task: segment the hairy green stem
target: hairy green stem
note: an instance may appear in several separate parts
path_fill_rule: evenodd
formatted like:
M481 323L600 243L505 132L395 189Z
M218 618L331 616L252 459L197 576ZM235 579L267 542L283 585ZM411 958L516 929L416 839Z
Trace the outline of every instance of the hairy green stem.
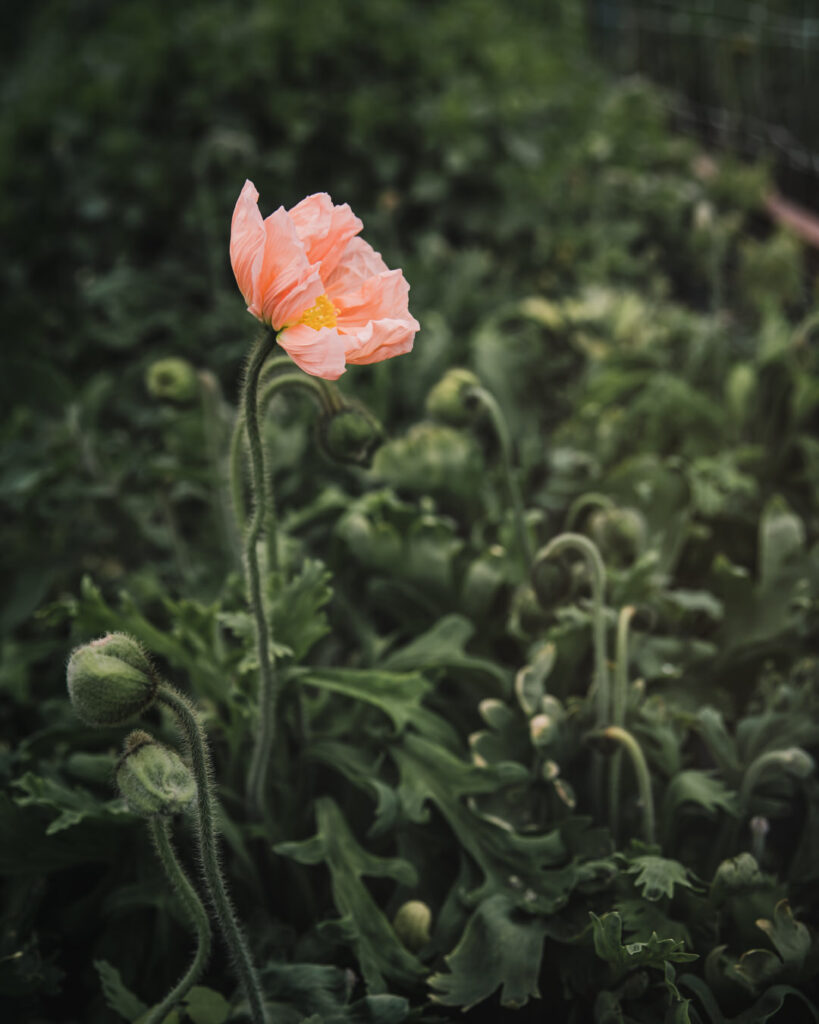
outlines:
M203 875L220 928L230 951L232 959L249 1004L253 1024L266 1024L261 986L246 942L228 894L226 882L220 866L214 813L210 758L206 736L195 710L183 696L167 684L163 683L158 687L157 700L172 711L188 750L197 787L197 835Z
M268 548L276 559L275 518L269 511L266 476L258 413L258 388L261 369L275 342L275 335L269 329L258 340L251 351L242 392L242 406L250 456L252 490L254 502L253 512L245 535L245 563L248 598L254 621L260 672L260 683L258 695L258 723L247 781L247 794L250 805L258 817L264 818L270 758L275 736L278 695L275 661L271 648L271 634L264 602L257 545L266 524L274 535ZM274 574L278 571L277 559L269 568Z
M509 495L513 508L517 538L521 556L526 566L530 565L532 558L531 546L525 520L524 508L518 482L513 467L512 443L507 421L499 404L493 394L481 385L468 388L467 396L478 402L487 410L500 445L502 466Z
M634 606L627 606L621 609L618 619L615 664L614 686L612 692L611 723L622 728L625 724L626 709L628 696L628 633L631 620L636 610ZM609 773L609 820L612 833L616 840L619 827L619 809L620 785L623 749L618 749L612 757Z
M167 876L183 905L197 936L197 947L192 961L184 975L159 1004L155 1005L145 1018L144 1024L161 1024L176 1004L180 1002L200 978L210 956L212 936L210 923L206 910L176 856L171 840L170 822L166 816L155 816L149 820L149 826L154 844Z
M607 739L616 741L626 752L632 761L636 778L643 819L643 831L645 842L653 844L655 841L655 816L653 796L651 786L650 772L640 744L630 732L619 726L610 726L597 734Z

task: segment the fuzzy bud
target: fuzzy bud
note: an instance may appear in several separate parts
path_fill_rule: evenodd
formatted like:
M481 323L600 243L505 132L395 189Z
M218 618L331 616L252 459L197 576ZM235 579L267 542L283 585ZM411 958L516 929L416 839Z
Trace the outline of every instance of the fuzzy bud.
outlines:
M712 880L710 894L712 901L717 905L721 905L729 897L739 894L745 894L764 885L765 881L764 877L755 858L750 853L744 852L737 856L723 861L719 866Z
M403 904L398 910L393 921L393 927L398 937L404 946L412 952L417 952L429 943L432 918L431 910L423 901L411 900Z
M155 398L184 404L193 401L199 392L199 382L196 371L192 365L185 360L173 356L156 361L146 371L145 384L149 394Z
M480 386L480 381L475 374L464 368L457 367L449 370L428 394L426 401L426 410L430 417L453 426L462 426L474 419L475 405L469 394L472 389Z
M634 508L597 509L589 518L589 532L604 558L618 566L625 566L632 563L644 549L646 540L647 528L643 515Z
M196 785L192 773L175 751L157 742L147 733L135 730L126 739L124 752L116 768L117 785L128 807L133 813L146 817L181 813L191 804L196 795Z
M343 409L323 415L319 423L319 436L321 447L330 458L343 463L366 466L370 463L375 450L382 444L384 435L382 426L374 416L362 405L348 401Z
M155 699L158 682L149 659L137 641L124 633L112 633L79 647L71 655L67 669L67 685L72 704L80 717L88 724L99 726L114 726L122 724L145 711Z

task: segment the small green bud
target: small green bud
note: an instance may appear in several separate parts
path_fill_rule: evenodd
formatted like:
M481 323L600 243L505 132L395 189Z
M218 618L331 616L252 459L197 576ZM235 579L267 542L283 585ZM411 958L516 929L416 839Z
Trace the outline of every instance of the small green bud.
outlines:
M134 731L126 739L124 750L116 769L117 785L129 808L133 813L148 817L161 814L171 815L183 812L192 802L196 795L196 785L192 773L175 751L157 742L148 734L142 731Z
M384 435L382 426L374 416L362 405L348 401L343 409L323 415L319 422L319 437L322 448L329 457L343 463L368 466L375 451L382 444Z
M192 365L182 358L170 357L155 361L147 370L145 380L147 391L155 398L184 404L194 400L199 392L199 382L196 371Z
M474 418L476 406L469 394L472 389L480 386L480 380L475 374L464 368L457 367L449 370L428 394L426 401L426 409L429 416L442 422L455 426L465 425Z
M573 579L571 570L563 559L557 557L548 559L537 559L532 571L532 586L541 607L547 609L566 601L570 598L572 589Z
M751 891L765 885L765 878L759 868L758 862L750 853L744 852L737 856L723 861L718 867L711 884L710 895L713 902L719 905L731 896Z
M72 703L79 716L90 725L113 726L122 724L145 711L155 699L158 682L149 659L137 641L123 633L112 633L79 647L71 654L67 669L67 684Z
M393 921L393 927L398 937L404 946L412 952L417 952L429 943L432 918L431 910L423 901L411 900L403 904L398 910Z
M529 722L529 728L531 743L536 747L542 747L547 745L555 738L557 730L557 724L553 716L545 713L541 713L533 716Z
M589 518L589 533L599 548L604 559L618 566L623 567L632 563L642 552L646 544L647 527L643 515L634 508L597 509Z

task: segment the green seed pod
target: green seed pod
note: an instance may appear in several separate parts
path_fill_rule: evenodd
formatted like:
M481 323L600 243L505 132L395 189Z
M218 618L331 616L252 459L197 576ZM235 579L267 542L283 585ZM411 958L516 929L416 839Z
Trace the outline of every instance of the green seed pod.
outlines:
M632 563L642 552L645 546L647 531L645 519L639 511L633 508L598 509L589 518L589 533L599 548L604 559L619 567L624 567Z
M89 725L110 726L123 724L146 710L155 698L158 682L149 659L137 641L123 633L112 633L79 647L71 655L67 669L67 682L70 698L79 716Z
M432 918L431 910L423 901L411 900L403 904L398 910L393 921L393 927L398 937L404 946L412 952L417 952L429 943Z
M134 731L126 739L124 752L117 765L116 774L117 785L129 808L134 813L146 817L177 814L187 809L196 796L196 785L192 773L175 751L157 742L148 734L142 731Z
M199 392L199 382L196 371L192 365L185 360L174 357L168 357L154 362L147 370L145 380L147 391L155 398L185 404L194 400Z
M455 426L465 425L474 418L476 406L469 396L470 390L480 386L480 381L476 375L467 369L457 367L449 370L427 395L426 408L428 415L442 422Z
M322 449L332 459L348 464L367 466L371 461L373 454L383 441L384 435L382 426L374 416L362 405L348 401L345 408L322 416L319 422L319 438Z

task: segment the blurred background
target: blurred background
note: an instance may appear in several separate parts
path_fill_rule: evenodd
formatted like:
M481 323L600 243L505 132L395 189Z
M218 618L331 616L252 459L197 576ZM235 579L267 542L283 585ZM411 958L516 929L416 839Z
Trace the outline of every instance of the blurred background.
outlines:
M178 444L180 413L150 400L144 375L156 359L175 355L212 374L225 404L233 400L241 361L255 329L232 280L227 251L231 210L245 177L256 182L265 214L320 189L351 205L364 220L366 237L412 282L411 308L423 325L412 357L349 374L342 387L356 391L396 430L420 409L428 389L447 366L468 361L490 381L512 416L525 461L571 406L565 385L589 350L561 335L553 303L602 285L677 302L708 315L726 306L752 331L770 295L787 309L804 312L812 305L812 267L793 238L774 233L762 200L775 183L799 201L809 201L815 184L817 111L808 99L819 52L819 22L806 3L618 0L463 0L326 4L320 0L204 0L172 14L162 1L43 0L6 8L0 42L3 72L0 130L0 229L4 242L0 486L4 526L0 632L31 628L34 610L87 572L111 582L148 561L178 580L181 536L199 531L205 546L211 533L201 527L208 469L198 458L195 423L187 449ZM629 315L607 294L589 314L610 324ZM9 640L6 663L24 675L30 656ZM720 342L726 350L743 344L734 330ZM209 585L190 564L187 584Z

